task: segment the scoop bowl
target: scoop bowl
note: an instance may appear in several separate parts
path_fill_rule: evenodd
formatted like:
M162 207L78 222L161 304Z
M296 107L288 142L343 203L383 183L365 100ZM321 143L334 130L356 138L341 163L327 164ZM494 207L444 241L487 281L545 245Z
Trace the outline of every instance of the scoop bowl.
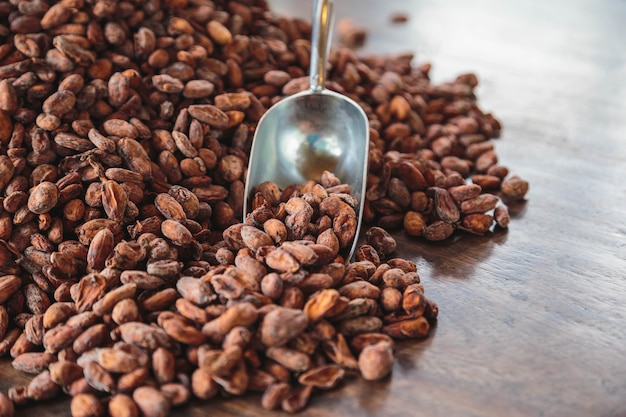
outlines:
M315 0L314 5L314 15L311 52L310 88L306 90L283 99L270 108L260 119L253 138L244 193L244 219L249 212L254 191L262 182L273 181L282 189L292 184L299 184L309 180L319 181L322 172L328 170L351 187L351 193L359 203L355 210L358 219L356 236L352 245L339 251L346 261L353 255L362 221L369 149L369 126L366 114L356 102L341 94L324 88L327 61L333 17L333 0Z

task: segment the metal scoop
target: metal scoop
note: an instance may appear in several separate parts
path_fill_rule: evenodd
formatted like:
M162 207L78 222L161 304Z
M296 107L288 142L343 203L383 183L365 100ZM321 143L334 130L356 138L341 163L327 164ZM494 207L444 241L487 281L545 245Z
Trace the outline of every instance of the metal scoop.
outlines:
M309 89L286 98L272 106L259 121L254 136L249 160L244 202L244 219L249 212L253 190L264 181L273 181L282 189L292 184L299 184L309 180L319 180L324 169L332 172L343 182L350 185L352 195L358 199L359 203L355 210L358 219L356 235L353 244L339 252L348 262L355 249L363 215L363 206L366 183L369 146L369 126L367 116L358 104L344 95L324 89L327 61L334 15L332 0L315 0L313 7L314 15L311 48L310 71L310 85Z

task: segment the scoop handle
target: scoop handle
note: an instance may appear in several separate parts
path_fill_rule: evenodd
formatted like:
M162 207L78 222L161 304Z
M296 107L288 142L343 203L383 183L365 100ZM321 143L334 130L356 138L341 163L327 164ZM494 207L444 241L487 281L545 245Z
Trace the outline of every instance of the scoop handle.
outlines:
M310 90L314 92L319 92L323 90L326 77L326 66L331 43L332 31L334 20L334 0L315 0L313 6L313 22L311 46L310 73Z

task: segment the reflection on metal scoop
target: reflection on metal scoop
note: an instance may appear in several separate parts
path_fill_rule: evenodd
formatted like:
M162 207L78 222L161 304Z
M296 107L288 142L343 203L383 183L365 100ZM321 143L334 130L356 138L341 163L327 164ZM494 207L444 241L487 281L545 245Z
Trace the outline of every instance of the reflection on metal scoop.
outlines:
M357 236L361 225L366 182L369 145L369 127L367 117L359 105L344 95L324 89L326 74L327 57L330 47L330 36L334 17L332 0L315 0L311 53L310 88L280 101L268 110L260 120L255 132L248 167L244 203L244 219L250 210L251 193L260 184L266 181L273 181L281 188L311 180L319 181L322 172L327 170L333 173L342 181L350 185L353 195L359 200L359 206L354 209L358 217ZM356 237L354 243L340 253L349 261L356 246Z

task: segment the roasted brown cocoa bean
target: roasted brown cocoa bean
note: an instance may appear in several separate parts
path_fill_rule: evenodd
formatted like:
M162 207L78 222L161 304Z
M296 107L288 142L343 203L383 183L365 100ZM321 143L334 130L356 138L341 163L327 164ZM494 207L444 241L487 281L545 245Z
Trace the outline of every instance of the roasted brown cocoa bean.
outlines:
M170 404L165 396L156 388L149 386L143 386L134 390L132 397L141 413L146 417L165 417L169 414L170 408Z
M524 199L527 192L528 192L529 186L528 182L522 179L518 176L513 176L502 181L502 194L505 199L511 201L520 201Z
M369 380L379 380L384 378L391 372L393 364L393 353L391 345L385 342L380 342L373 345L365 346L359 355L358 363L360 372L364 379Z
M129 396L124 394L117 394L112 396L108 404L108 412L111 417L139 417L139 411L136 404L133 399Z

